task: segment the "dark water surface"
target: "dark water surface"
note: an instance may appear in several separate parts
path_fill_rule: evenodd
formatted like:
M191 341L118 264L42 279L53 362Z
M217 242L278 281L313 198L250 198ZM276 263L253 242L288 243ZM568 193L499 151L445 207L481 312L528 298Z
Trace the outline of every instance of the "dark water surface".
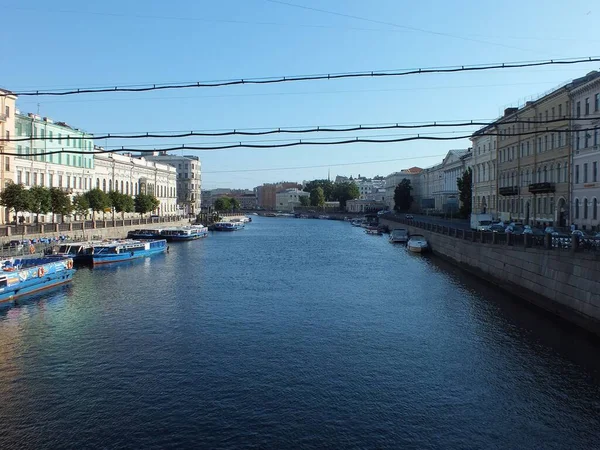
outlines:
M408 254L404 248L340 222L311 220L258 218L241 232L213 234L203 241L171 245L170 254L111 268L79 270L71 287L50 293L0 314L0 449L93 448L325 448L600 449L600 346L585 335L433 259Z

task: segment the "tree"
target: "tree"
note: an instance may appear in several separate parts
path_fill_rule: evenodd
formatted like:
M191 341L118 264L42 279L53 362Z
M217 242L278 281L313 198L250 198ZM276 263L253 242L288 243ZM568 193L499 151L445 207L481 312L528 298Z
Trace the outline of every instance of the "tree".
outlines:
M462 177L457 178L457 186L459 191L460 209L460 213L463 217L467 218L471 214L472 208L472 171L470 167L464 172Z
M65 215L69 215L73 210L73 205L70 198L68 194L59 188L53 186L50 190L51 204L52 222L54 222L56 214L61 215L63 222Z
M84 194L87 198L89 205L93 212L93 220L95 220L95 212L103 212L107 208L111 207L110 198L102 189L96 188L89 191Z
M358 186L353 182L343 182L335 185L334 198L340 202L340 207L345 210L346 202L349 200L356 199L360 197L360 192Z
M301 206L306 207L308 207L310 204L310 198L307 196L300 196L299 199Z
M29 201L28 210L32 213L36 214L35 222L38 223L39 214L45 214L51 211L52 207L52 201L51 194L49 189L43 186L36 185L30 188L29 193Z
M216 211L227 211L231 209L230 200L228 197L220 197L222 198L217 198L214 203L214 207Z
M4 189L0 194L0 204L9 210L12 209L15 211L15 222L17 221L17 217L19 212L27 211L29 204L29 193L25 188L23 184L17 184L10 182L8 182Z
M326 201L336 200L334 195L335 187L334 183L329 180L323 179L315 180L308 182L305 186L303 190L306 192L311 192L318 187L322 188Z
M320 208L324 206L325 202L325 195L322 187L318 186L310 192L310 201L312 206L315 206Z
M90 205L87 194L78 195L80 194L74 196L73 201L73 210L76 214L84 217L84 221L89 213Z
M121 193L117 191L110 191L108 195L109 195L111 201L111 205L117 213L122 213L122 217L124 220L124 214L127 212L134 212L135 206L134 199L130 196L126 194Z
M413 198L411 194L412 188L411 181L405 178L396 186L394 193L394 204L395 202L394 210L399 211L408 211L410 208L413 201Z
M147 194L142 194L137 195L134 200L135 212L139 213L141 217L145 213L152 211L158 207L161 203L153 195Z
M236 198L229 198L230 206L230 208L234 211L240 209L241 209L241 205L238 199Z

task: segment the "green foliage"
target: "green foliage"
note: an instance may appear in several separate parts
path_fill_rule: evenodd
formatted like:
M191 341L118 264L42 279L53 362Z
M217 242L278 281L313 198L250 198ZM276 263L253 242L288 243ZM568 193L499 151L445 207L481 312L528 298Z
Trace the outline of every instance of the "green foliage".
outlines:
M353 182L343 182L335 185L334 196L335 199L340 202L340 207L344 209L348 200L356 199L360 197L360 192L358 186Z
M72 213L73 209L73 205L71 201L70 196L65 192L59 188L55 187L50 188L51 205L51 209L53 216L53 223L54 221L54 215L58 214L62 216L64 221L64 216Z
M241 204L237 198L230 198L230 206L233 211L241 209Z
M412 188L411 181L405 178L396 186L394 193L394 202L395 204L394 209L397 211L408 211L410 208L413 201L413 198L411 194Z
M301 206L306 207L308 207L310 204L310 198L307 196L300 196L299 199Z
M95 220L95 213L103 211L111 206L110 197L102 189L96 188L89 191L84 194L87 198L89 205L93 212L93 220Z
M45 214L51 211L52 207L52 201L51 194L49 189L43 186L36 185L30 188L29 193L29 201L28 210L36 215L35 223L39 222L38 221L39 214Z
M230 199L227 197L221 197L216 199L214 203L214 207L216 211L227 211L231 209Z
M135 209L135 205L133 197L123 193L116 191L110 191L108 195L109 195L112 206L117 213L122 213L123 219L126 212L133 212Z
M470 167L463 173L463 177L457 178L457 186L460 193L459 195L460 203L460 213L462 217L469 217L472 211L472 171Z
M12 209L15 211L15 215L18 216L18 213L28 210L30 202L29 197L29 192L25 188L23 184L17 184L9 182L0 194L0 204L8 209Z
M90 206L87 194L80 194L74 196L73 201L73 210L76 214L84 217L84 220L89 212Z
M148 194L138 194L134 200L134 207L136 212L142 215L151 211L157 208L160 204L159 200L155 196Z
M329 201L338 200L335 197L335 187L334 183L329 180L323 179L315 180L308 182L305 186L303 190L306 192L312 193L313 190L321 186L321 188L325 197L325 201Z
M312 206L320 207L320 208L324 206L326 199L325 201L325 196L323 188L319 186L310 191L310 202Z

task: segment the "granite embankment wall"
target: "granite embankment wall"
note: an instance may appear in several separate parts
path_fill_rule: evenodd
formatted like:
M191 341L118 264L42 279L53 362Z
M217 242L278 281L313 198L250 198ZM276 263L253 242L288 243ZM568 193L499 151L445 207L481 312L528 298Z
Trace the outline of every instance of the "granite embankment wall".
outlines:
M453 236L452 230L448 230L449 234L434 232L408 225L386 220L381 220L382 225L387 225L390 229L398 227L408 228L410 232L425 235L430 244L432 252L454 263L460 267L504 289L509 293L551 312L600 336L600 252L574 252L563 249L529 248L524 246L514 245L484 243Z

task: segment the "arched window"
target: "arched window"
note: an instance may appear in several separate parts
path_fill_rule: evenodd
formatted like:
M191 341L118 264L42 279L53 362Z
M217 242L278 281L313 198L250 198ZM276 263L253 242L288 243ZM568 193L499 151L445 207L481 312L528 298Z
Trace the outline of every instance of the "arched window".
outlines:
M565 163L563 171L563 176L562 178L563 182L567 182L568 178L569 180L568 173L568 163Z
M535 182L538 183L540 183L542 180L542 176L541 167L539 167L537 173L537 178Z
M121 193L125 192L124 191L124 181L121 181Z
M110 180L109 181L109 191L112 191L113 189L113 183L112 179Z
M588 218L588 202L587 198L585 198L583 204L583 218L586 219Z
M598 217L597 212L598 214L597 207L597 200L595 197L593 200L593 204L592 215L594 220L596 220Z
M553 182L554 172L554 166L555 165L551 164L549 172L549 180L547 181Z
M100 180L101 179L97 178L96 183L96 188L99 189L100 189Z
M575 199L574 210L575 208L574 214L575 212L575 218L578 219L579 219L579 200L577 199Z
M102 188L105 193L106 191L106 179L103 179L103 188Z
M522 215L524 212L524 200L522 197L520 200L520 206L519 211Z
M561 164L559 163L557 164L556 175L556 182L559 183L561 182Z
M548 181L547 176L547 166L544 166L543 173L544 173L544 177L543 181L546 182Z

